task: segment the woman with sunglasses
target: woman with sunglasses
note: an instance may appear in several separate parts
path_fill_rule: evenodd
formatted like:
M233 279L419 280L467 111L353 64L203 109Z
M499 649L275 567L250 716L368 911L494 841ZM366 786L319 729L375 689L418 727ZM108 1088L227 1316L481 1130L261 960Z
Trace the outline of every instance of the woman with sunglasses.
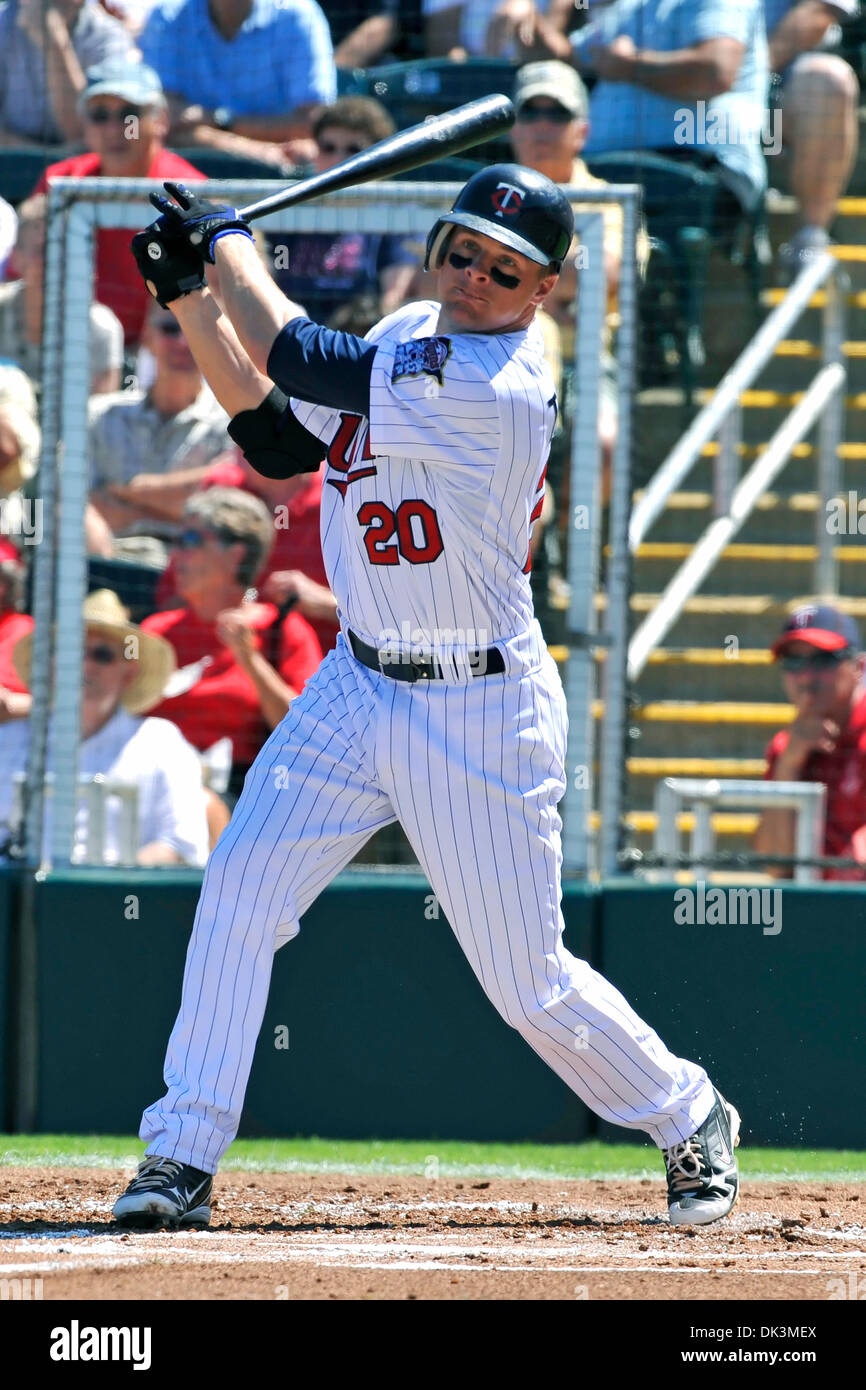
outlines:
M154 714L174 721L194 747L204 752L227 735L232 741L232 772L228 788L230 799L239 793L245 776L271 729L275 728L322 659L321 646L311 626L299 613L257 601L252 584L263 567L273 540L273 520L263 501L239 489L218 487L191 496L184 509L182 528L172 551L176 590L183 604L145 618L142 629L164 637L175 650L179 670Z
M402 237L367 233L277 233L268 238L273 277L286 296L303 304L314 319L327 323L346 302L365 292L381 295L381 314L389 313L405 301L418 269L418 255ZM396 126L380 102L367 97L345 97L319 109L312 126L317 152L313 165L315 172L324 172L395 132Z

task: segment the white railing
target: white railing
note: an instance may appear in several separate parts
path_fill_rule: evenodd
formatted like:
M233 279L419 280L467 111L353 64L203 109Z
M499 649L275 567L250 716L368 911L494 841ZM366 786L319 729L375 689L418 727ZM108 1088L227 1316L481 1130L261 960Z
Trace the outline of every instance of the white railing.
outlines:
M657 783L654 799L656 818L654 857L668 857L671 867L652 870L652 877L674 876L680 851L678 819L683 811L690 809L694 817L690 848L690 871L698 879L706 879L711 871L702 861L712 857L716 845L711 812L718 807L738 808L791 809L797 813L795 851L796 859L806 861L820 858L823 852L826 805L826 787L822 783L767 781L762 780L667 778ZM821 870L808 863L798 863L794 871L795 882L810 882L821 878Z
M694 594L725 548L751 514L757 501L789 460L794 448L820 419L818 444L815 591L828 595L837 589L837 570L833 539L826 524L826 501L837 494L840 483L838 449L842 434L846 372L843 354L846 277L831 252L824 252L802 271L786 295L724 377L717 391L665 460L634 509L629 528L629 548L634 555L671 495L697 462L705 445L718 434L719 448L715 463L714 507L716 516L665 590L658 605L635 632L628 647L628 675L632 681L641 673L651 652L679 618L688 599ZM808 306L815 292L826 284L822 345L822 368L747 475L737 484L742 436L741 393L756 381L790 328Z

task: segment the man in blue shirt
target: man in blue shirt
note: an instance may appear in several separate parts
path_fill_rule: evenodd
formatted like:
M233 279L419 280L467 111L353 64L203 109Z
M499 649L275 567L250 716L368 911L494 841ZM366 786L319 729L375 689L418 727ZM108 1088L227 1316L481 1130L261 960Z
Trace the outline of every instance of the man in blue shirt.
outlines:
M200 144L281 165L299 157L291 142L309 140L309 111L314 105L335 99L336 75L328 23L316 0L162 0L151 13L139 40L144 60L159 73L169 101L172 120L171 137L175 144Z
M732 198L731 211L755 208L766 186L766 167L762 149L762 133L766 134L768 66L762 0L621 0L597 11L593 8L586 26L558 42L549 29L541 36L552 53L599 79L591 94L590 133L584 153L587 159L606 151L652 150L683 159L716 172Z
M780 250L780 258L787 273L794 274L814 253L824 248L829 240L827 230L835 214L836 202L847 186L857 153L859 84L853 71L839 55L820 50L838 37L838 23L858 14L858 0L764 0L771 70L782 79L778 94L789 185L798 202L798 227L790 242Z

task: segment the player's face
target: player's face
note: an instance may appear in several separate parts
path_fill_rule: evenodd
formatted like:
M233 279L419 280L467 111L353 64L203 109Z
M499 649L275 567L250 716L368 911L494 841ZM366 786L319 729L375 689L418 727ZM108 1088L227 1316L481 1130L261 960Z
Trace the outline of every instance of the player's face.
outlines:
M864 659L860 657L831 662L826 654L811 644L800 641L792 641L781 651L780 660L792 658L802 663L800 669L792 671L782 668L783 682L788 698L800 714L828 716L848 708L863 677Z
M546 271L527 257L486 235L457 227L448 241L442 266L438 272L438 293L441 306L438 331L454 332L499 333L517 331L530 323L537 308L556 283L557 276Z

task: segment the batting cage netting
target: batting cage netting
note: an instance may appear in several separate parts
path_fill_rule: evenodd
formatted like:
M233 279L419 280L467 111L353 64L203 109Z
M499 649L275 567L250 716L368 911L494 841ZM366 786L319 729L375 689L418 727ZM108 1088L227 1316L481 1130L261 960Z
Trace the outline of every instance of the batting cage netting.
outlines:
M277 482L255 475L226 433L227 418L203 382L174 318L128 276L130 291L144 297L140 338L126 341L119 390L101 390L100 324L93 311L102 260L149 220L151 181L58 178L50 183L46 201L44 336L41 349L41 465L22 493L23 554L33 557L27 667L16 658L34 698L27 739L11 750L10 848L35 863L121 865L138 864L153 832L153 766L159 766L159 796L174 801L182 863L201 864L209 844L192 830L199 774L211 807L229 813L250 764L284 710L273 692L297 693L336 638L337 620L323 565L317 526L323 473ZM576 212L577 237L566 301L543 317L546 352L561 404L531 571L538 615L562 673L569 704L569 787L563 807L565 869L585 873L617 857L623 778L631 444L629 427L636 340L638 189L568 187ZM275 278L294 276L289 293L331 325L362 335L380 315L391 281L403 299L433 297L432 278L422 275L424 244L434 219L454 202L459 183L412 182L369 185L266 217L257 224L258 249ZM134 756L124 745L108 772L94 770L100 735L84 737L95 688L126 660L139 674L121 698L130 737L148 716L173 724L178 738ZM312 255L330 283L371 244L392 270L363 293L316 301ZM362 862L383 865L415 862L402 833L388 826L364 846ZM242 206L274 191L274 183L219 181L202 185L204 194ZM604 245L612 209L619 221L623 252L616 294L607 292ZM612 470L603 471L600 419L605 409L618 419ZM270 670L265 681L252 665L245 627ZM599 813L611 829L607 846L598 837ZM301 266L311 291L301 300ZM219 829L209 810L208 835Z

